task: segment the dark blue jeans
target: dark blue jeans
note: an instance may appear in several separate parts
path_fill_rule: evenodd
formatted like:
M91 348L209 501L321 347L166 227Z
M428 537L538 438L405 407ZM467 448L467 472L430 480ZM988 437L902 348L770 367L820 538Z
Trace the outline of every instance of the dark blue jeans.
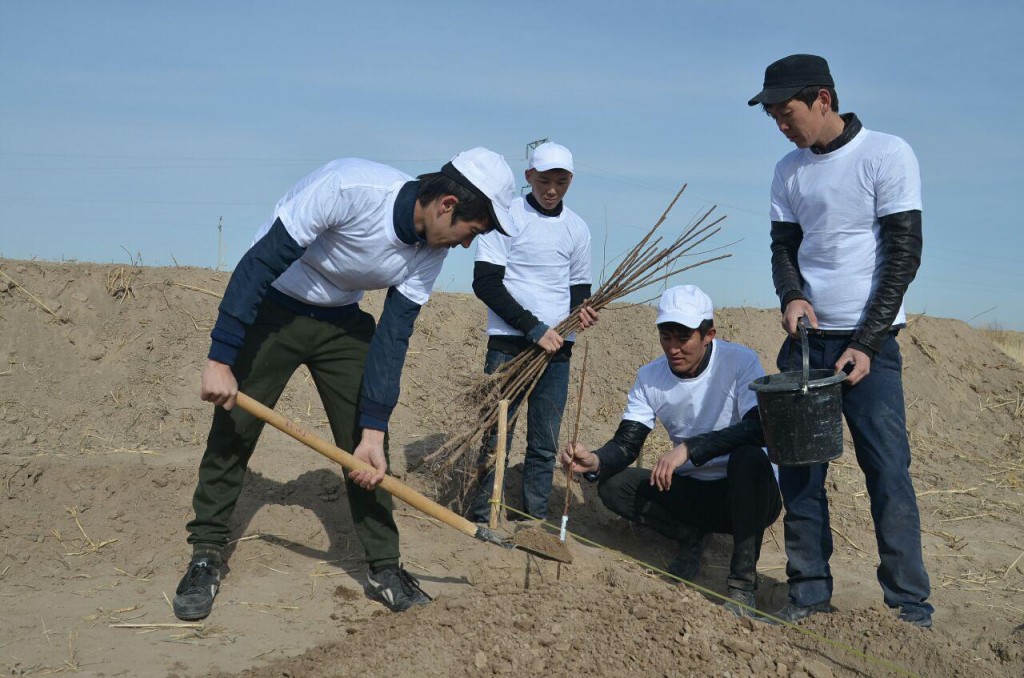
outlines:
M895 334L891 334L872 362L869 375L854 387L843 385L843 413L852 435L857 462L865 475L880 561L876 574L887 606L900 608L904 615L914 618L930 615L934 609L927 601L930 594L930 582L923 563L919 511L909 471L911 456L907 434L901 371L902 360ZM805 606L829 600L834 589L829 563L833 547L825 485L828 463L802 467L780 467L780 485L786 510L784 521L790 602ZM851 337L811 335L808 341L811 369L831 369L848 345ZM781 371L799 369L800 342L789 338L783 345L776 361Z
M527 400L527 445L523 470L523 511L536 518L546 518L548 499L550 495L561 421L567 398L569 375L569 361L550 362ZM480 522L488 521L495 474L492 467L482 479L471 507L471 519ZM517 355L488 349L485 360L485 373L492 374L503 364L514 359ZM490 462L497 442L497 430L492 428L481 450L479 462L482 467ZM522 398L510 403L509 416L510 421L521 403ZM508 427L506 449L510 451L515 425Z

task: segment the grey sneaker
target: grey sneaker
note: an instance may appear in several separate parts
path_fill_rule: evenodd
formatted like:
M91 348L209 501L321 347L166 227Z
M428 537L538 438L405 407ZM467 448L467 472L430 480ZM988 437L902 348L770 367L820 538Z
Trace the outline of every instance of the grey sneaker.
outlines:
M795 623L813 615L819 613L831 613L833 609L829 601L825 601L805 606L798 605L792 602L787 603L783 608L773 614L773 616L787 623Z
M221 576L218 564L215 559L207 556L193 557L185 574L178 585L172 606L176 617L185 621L192 621L202 619L208 616L212 609L214 599L218 592Z
M667 566L668 572L674 576L689 582L695 580L701 570L701 558L711 538L711 533L688 527L681 531L680 550L677 556Z
M420 588L418 580L400 566L387 566L378 572L368 571L365 591L368 597L384 604L393 611L398 612L404 611L416 605L424 605L433 600Z
M756 608L756 600L754 591L741 590L737 588L729 587L728 596L729 600L723 605L724 609L731 613L735 616L741 618L749 618L763 623L772 624L776 624L760 613Z
M754 592L730 587L728 591L728 596L729 600L724 605L725 609L737 617L752 617L756 614L755 610L751 609L756 607L756 601Z

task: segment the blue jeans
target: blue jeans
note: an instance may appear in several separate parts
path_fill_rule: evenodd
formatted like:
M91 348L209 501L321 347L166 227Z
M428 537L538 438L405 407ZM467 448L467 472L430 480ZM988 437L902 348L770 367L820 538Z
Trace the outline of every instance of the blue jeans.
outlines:
M524 511L535 518L546 518L548 499L550 495L561 421L567 399L569 376L569 360L549 363L527 400L527 445L523 470L523 486L522 491ZM478 490L471 507L471 519L480 522L488 521L495 474L492 467L481 479ZM492 374L503 364L514 359L517 355L488 349L485 360L485 373ZM481 451L479 462L482 468L490 462L497 443L497 430L492 428ZM509 417L510 421L521 404L521 398L509 404ZM505 449L510 450L514 429L512 424L508 429Z
M901 374L902 360L895 334L891 334L872 361L869 375L854 387L843 385L843 412L852 435L857 462L865 475L880 562L876 573L888 607L899 607L904 616L915 619L930 615L934 609L927 601L930 594L930 582L923 563L919 511L909 471L911 456L906 430L906 418ZM833 548L825 484L828 463L800 467L780 466L780 485L786 510L784 521L790 602L803 606L828 601L834 588L829 563ZM851 337L811 335L808 341L811 369L831 369L848 345ZM789 338L783 345L776 361L781 371L799 369L800 342Z

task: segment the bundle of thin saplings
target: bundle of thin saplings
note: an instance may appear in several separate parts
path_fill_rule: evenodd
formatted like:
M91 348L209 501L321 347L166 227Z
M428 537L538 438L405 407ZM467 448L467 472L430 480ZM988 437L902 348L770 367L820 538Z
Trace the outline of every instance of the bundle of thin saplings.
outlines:
M480 440L497 424L500 400L513 401L528 397L553 356L535 345L504 365L491 375L485 375L456 400L464 406L455 409L467 413L466 422L453 426L453 432L440 448L424 458L422 463L429 475L449 488L456 487L457 503L462 503L481 470L478 466L476 451ZM696 267L731 256L726 254L707 258L679 267L680 259L688 255L721 230L719 225L726 216L711 218L715 205L696 217L678 237L666 246L660 247L663 238L655 235L686 188L685 184L671 201L660 218L640 242L627 253L612 274L584 304L597 311L622 298ZM578 306L554 329L563 339L580 330ZM510 427L523 409L519 408L509 423Z

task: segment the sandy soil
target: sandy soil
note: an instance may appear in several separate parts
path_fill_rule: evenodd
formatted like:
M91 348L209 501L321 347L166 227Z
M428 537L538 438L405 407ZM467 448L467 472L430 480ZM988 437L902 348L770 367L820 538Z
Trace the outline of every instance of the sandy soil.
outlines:
M573 561L556 581L556 564L477 542L401 504L397 510L406 565L437 600L426 608L395 616L362 595L364 568L335 465L274 430L264 433L233 522L236 535L225 580L212 615L201 624L176 627L168 601L189 557L184 528L211 409L197 399L198 378L226 274L202 270L0 260L0 342L0 541L0 649L5 675L252 676L575 674L847 676L851 675L1024 676L1024 369L959 321L917 316L901 335L915 484L920 497L926 559L933 585L936 627L928 632L897 622L882 603L874 572L877 560L863 481L849 447L829 476L835 538L836 614L814 618L800 631L737 620L720 609L730 546L727 535L715 537L696 589L672 584L653 573L674 556L672 543L626 524L602 508L591 487L575 487L570 521ZM391 438L395 474L428 494L433 485L411 467L446 437L458 395L482 371L484 310L470 295L437 294L423 311L413 339ZM650 307L610 309L592 335L580 441L597 446L613 433L637 367L659 354ZM781 336L774 311L743 308L718 313L719 336L752 346L770 371ZM323 413L308 375L298 372L277 409L308 428L328 436ZM758 604L772 611L786 602L780 523L765 540ZM565 486L557 479L550 514L560 514ZM522 441L513 446L509 488L514 488ZM645 461L668 447L663 432L657 432ZM378 312L381 297L372 295L366 307Z

